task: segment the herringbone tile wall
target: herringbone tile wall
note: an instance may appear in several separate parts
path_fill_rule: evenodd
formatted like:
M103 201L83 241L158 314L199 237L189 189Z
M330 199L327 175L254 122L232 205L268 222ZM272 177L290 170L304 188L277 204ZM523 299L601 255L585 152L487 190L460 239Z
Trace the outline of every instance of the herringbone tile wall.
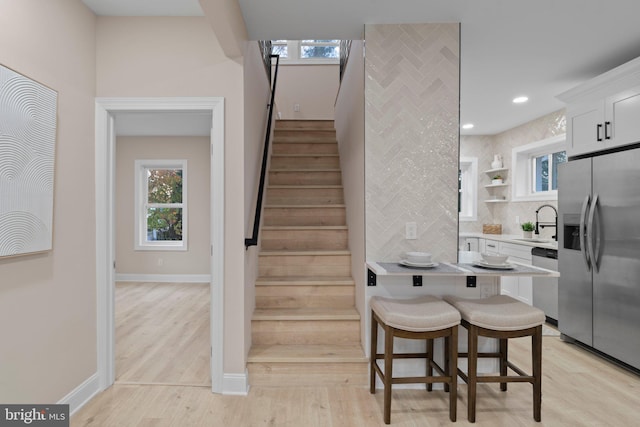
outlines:
M385 24L365 26L365 142L366 230L366 260L399 260L403 252L411 250L423 250L431 252L436 260L455 261L457 253L458 217L457 210L457 183L459 148L459 24ZM418 240L405 240L405 222L417 222Z

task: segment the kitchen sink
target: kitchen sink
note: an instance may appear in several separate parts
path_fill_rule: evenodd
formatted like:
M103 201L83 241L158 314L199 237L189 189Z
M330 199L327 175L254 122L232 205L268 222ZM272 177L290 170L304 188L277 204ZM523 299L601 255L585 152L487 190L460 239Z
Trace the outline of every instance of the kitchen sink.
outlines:
M529 242L536 243L553 243L556 241L551 239L530 238L515 238L514 240Z

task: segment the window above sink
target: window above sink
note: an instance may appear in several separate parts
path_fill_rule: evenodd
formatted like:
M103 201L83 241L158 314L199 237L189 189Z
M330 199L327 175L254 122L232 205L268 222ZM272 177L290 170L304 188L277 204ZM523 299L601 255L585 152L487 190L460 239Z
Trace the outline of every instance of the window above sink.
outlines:
M557 200L557 181L555 177L558 164L566 161L567 157L565 151L566 135L562 134L554 137L517 147L512 150L512 161L513 171L512 186L513 192L512 201L528 201Z

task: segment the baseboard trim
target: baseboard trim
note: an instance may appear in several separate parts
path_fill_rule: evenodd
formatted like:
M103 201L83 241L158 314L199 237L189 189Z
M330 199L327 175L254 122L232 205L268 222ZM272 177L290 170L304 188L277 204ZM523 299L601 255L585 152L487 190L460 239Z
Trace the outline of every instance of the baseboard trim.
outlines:
M240 395L247 396L250 387L248 383L248 370L243 374L224 374L223 379L223 395Z
M88 402L101 391L99 381L98 374L94 372L94 374L73 390L59 401L58 404L69 404L70 416L71 416Z
M211 275L207 274L126 274L116 274L115 279L117 281L148 282L162 282L166 283L170 282L175 283L211 283Z

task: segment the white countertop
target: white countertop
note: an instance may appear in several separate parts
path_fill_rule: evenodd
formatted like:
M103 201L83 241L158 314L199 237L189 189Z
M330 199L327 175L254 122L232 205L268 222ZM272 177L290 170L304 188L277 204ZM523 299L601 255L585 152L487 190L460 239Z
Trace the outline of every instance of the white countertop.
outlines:
M523 264L515 262L511 262L515 268L510 270L498 269L489 269L474 266L472 263L449 263L443 262L434 268L410 268L401 266L396 262L375 262L369 261L365 264L371 271L377 275L384 276L532 276L559 277L559 273L555 271ZM385 264L389 265L393 264L393 270L389 269Z
M458 235L463 238L468 237L482 238L484 239L515 244L532 247L538 247L550 249L558 249L558 242L550 239L536 239L535 237L532 239L525 239L520 235L494 234L488 234L469 232L462 232Z

